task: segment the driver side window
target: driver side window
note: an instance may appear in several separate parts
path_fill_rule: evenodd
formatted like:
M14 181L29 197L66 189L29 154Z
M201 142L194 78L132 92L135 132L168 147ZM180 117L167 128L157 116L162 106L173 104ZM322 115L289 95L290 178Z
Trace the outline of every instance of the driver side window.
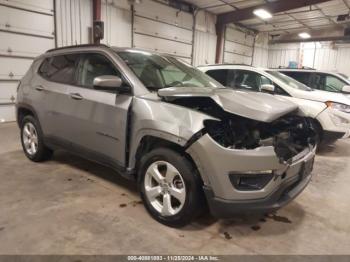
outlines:
M106 75L112 75L116 76L121 77L121 74L109 60L103 55L95 53L96 54L91 54L83 55L82 59L80 62L78 70L78 85L86 88L93 89L93 81L95 77Z
M234 85L235 87L248 89L256 91L260 91L260 75L254 72L242 70L236 70L234 77Z
M250 89L256 91L261 91L261 86L265 84L273 85L273 83L271 80L260 74L255 72L242 70L236 70L235 74L234 75L234 81L233 81L235 86L241 88L245 88Z

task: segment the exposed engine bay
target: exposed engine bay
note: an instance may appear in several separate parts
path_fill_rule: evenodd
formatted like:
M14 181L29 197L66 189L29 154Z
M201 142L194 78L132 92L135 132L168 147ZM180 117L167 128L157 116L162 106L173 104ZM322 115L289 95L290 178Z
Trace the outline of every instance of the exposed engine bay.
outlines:
M263 146L273 146L277 156L283 161L289 161L295 156L307 148L316 144L316 134L312 123L310 119L291 113L281 117L270 123L262 122L246 118L226 112L219 106L209 98L200 98L193 97L177 99L170 102L194 109L202 112L221 120L207 120L204 122L205 128L203 132L207 133L218 143L224 147L232 149L254 149Z

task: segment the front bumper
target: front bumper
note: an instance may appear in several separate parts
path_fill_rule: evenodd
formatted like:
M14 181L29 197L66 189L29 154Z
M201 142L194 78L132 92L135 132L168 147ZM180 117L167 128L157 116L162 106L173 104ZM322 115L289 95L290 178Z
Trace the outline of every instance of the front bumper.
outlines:
M310 180L311 173L301 179L301 174L305 165L312 166L316 148L307 148L292 159L291 164L281 163L276 155L272 146L262 147L252 150L238 150L225 148L218 144L207 134L206 134L190 146L187 151L191 156L196 164L199 171L204 182L204 187L210 208L214 216L223 213L219 210L223 210L229 214L248 210L265 210L276 209L286 204L295 197L303 190ZM273 170L273 177L263 188L255 190L238 190L232 183L230 179L230 174L245 174L248 172L259 172L268 170Z
M207 199L211 214L218 218L229 218L235 215L240 214L259 213L263 213L275 211L287 204L299 195L309 183L311 179L311 172L303 179L299 176L292 177L292 178L285 181L280 186L277 190L267 197L262 199L248 200L242 200L238 201L221 199L216 197L213 192L210 188L204 187L204 191Z

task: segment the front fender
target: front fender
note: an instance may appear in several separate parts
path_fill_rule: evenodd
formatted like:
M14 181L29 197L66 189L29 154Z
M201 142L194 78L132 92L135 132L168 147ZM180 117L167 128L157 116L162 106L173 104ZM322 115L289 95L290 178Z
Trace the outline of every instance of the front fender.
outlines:
M135 167L136 160L135 156L138 148L143 137L148 136L157 137L177 144L183 147L191 138L195 134L199 131L204 128L203 121L209 119L217 119L203 113L181 106L176 105L158 100L152 100L137 97L133 99L131 119L130 141L129 170Z

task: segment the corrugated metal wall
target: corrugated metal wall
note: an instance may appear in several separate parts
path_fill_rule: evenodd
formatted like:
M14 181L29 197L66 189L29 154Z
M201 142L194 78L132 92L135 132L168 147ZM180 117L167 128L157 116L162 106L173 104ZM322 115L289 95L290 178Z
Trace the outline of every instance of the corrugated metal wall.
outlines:
M350 75L350 69L348 61L350 60L350 44L335 44L331 42L312 42L308 43L302 43L280 44L270 45L268 55L268 67L276 68L280 66L287 67L290 61L294 61L302 66L314 68L319 70L336 71Z
M133 41L133 47L164 53L167 53L179 58L189 63L192 63L193 39L193 15L187 12L181 11L167 5L150 0L143 0L140 4L136 4L134 10Z
M102 41L102 43L112 46L125 47L131 47L132 43L132 17L131 8L127 0L102 0L101 18L104 22L104 38Z
M255 42L254 50L253 61L252 65L256 67L261 67L265 68L268 67L268 53L269 49L268 44L268 34L264 33L261 33L256 35Z
M350 58L350 45L348 44L346 45L338 45L337 47L337 51L336 70L349 76L350 76L350 68L349 64Z
M292 43L294 44L279 44L271 45L269 46L268 57L268 67L273 68L277 68L280 66L286 67L288 66L290 61L294 61L297 62L299 61L300 51L300 44L296 43Z
M254 47L255 37L254 33L231 24L226 26L225 35L224 47L223 54L223 62L225 63L242 64L251 65L253 60Z
M216 35L215 26L216 20L216 16L204 11L201 11L196 14L196 20L195 34L194 45L193 64L195 66L215 63L216 45L217 38Z
M92 0L56 0L56 18L57 40L57 45L58 47L70 45L84 44L89 43L91 38L92 18Z

